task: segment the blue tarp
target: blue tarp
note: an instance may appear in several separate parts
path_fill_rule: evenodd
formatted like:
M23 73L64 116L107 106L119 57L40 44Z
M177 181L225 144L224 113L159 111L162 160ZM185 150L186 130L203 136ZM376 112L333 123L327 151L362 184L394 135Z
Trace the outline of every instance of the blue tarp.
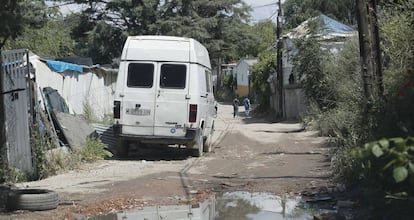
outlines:
M307 36L310 34L309 29L309 22L315 22L317 26L316 33L311 33L323 39L330 39L338 37L349 37L354 36L357 32L353 28L335 20L327 16L322 14L322 15L308 19L295 28L290 32L286 35L290 38L298 38Z
M312 19L320 19L322 22L322 30L320 30L320 34L324 35L327 34L347 34L354 31L353 28L350 27L331 18L325 15L321 15Z
M83 67L79 65L65 62L61 61L47 60L47 64L53 71L61 73L65 71L70 70L78 72L83 73Z

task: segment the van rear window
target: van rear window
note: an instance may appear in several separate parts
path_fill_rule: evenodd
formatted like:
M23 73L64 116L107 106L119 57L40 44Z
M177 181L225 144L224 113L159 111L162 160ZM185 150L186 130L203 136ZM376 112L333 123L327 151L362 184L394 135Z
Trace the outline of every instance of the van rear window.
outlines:
M162 88L179 89L184 89L186 84L186 67L185 65L175 64L163 64L161 67L160 87Z
M145 63L130 63L128 67L128 71L127 84L128 87L135 87L150 88L153 86L154 70L154 66L153 64Z

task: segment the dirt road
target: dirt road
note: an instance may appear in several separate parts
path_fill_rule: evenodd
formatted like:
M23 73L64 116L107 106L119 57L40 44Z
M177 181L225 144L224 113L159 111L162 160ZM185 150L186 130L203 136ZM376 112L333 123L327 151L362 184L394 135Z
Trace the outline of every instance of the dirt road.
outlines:
M48 178L40 181L18 184L17 187L31 187L52 189L59 193L60 204L57 210L42 212L30 212L8 213L0 215L0 219L72 219L74 213L91 216L137 207L163 204L183 204L196 201L211 193L241 190L253 192L267 192L276 194L291 193L297 194L306 188L314 186L324 186L330 184L328 149L324 138L318 137L314 131L304 131L299 123L269 123L264 120L244 116L243 110L239 117L233 118L231 105L219 105L219 112L216 121L216 131L213 139L214 151L200 158L191 158L186 150L177 148L133 149L129 160L122 160L112 159L85 165L78 170Z

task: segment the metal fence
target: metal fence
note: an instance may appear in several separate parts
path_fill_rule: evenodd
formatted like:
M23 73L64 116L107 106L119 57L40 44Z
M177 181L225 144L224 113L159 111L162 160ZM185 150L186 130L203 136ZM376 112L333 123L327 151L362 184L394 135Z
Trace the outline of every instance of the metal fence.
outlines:
M30 91L28 88L30 77L30 66L28 60L28 50L13 50L9 51L2 51L1 54L1 84L2 103L4 111L4 122L5 132L4 136L5 140L1 142L5 144L5 151L6 155L1 155L3 160L6 159L7 165L10 167L14 167L29 173L33 173L34 167L33 169L32 152L30 142L29 117L30 95Z

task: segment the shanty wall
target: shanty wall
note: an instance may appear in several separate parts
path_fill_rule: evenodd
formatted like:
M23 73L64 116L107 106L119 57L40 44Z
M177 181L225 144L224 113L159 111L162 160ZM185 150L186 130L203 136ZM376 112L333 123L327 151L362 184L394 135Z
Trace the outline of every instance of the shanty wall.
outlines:
M113 103L116 81L116 73L108 72L98 69L86 69L87 71L83 73L80 73L72 71L66 71L62 73L53 72L47 65L36 56L30 57L30 61L35 69L35 75L38 88L38 99L42 101L39 87L40 88L49 87L55 88L65 100L69 108L70 113L75 114L84 114L85 105L90 105L93 114L97 119L101 119L106 115L112 114Z

